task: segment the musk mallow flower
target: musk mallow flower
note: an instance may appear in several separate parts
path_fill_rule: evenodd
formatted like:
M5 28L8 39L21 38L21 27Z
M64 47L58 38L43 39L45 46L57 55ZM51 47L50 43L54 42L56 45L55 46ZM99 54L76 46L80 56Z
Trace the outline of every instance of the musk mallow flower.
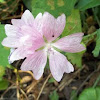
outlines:
M11 53L10 60L11 61L13 61L25 58L26 57L25 61L22 63L21 68L21 69L25 71L32 70L35 78L38 80L43 74L44 70L45 67L47 62L47 58L49 59L49 63L51 72L55 80L60 81L64 73L69 73L74 71L73 65L68 61L66 57L55 49L56 48L57 48L65 52L69 52L74 53L79 52L85 50L85 47L81 44L82 36L85 34L81 33L77 33L70 35L64 37L58 40L59 35L60 36L64 29L66 22L66 18L64 14L63 14L56 19L52 15L47 12L45 12L42 16L42 13L39 13L35 19L29 10L26 10L23 14L21 18L21 19L11 19L12 25L9 24L5 25L5 30L7 37L3 40L2 44L5 46L13 48L15 50ZM56 42L53 41L56 40Z

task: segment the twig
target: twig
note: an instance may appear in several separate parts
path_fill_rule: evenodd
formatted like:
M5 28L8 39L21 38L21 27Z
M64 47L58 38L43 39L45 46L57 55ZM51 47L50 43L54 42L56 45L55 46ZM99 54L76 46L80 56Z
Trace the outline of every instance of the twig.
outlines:
M1 96L0 100L1 99L2 99L5 94L10 90L8 89L12 89L10 88L15 84L13 84L7 88Z
M80 90L89 79L91 78L93 74L99 70L98 68L97 70L93 71L84 81L75 93L71 98L70 100L74 100L72 99L77 95Z
M84 69L85 65L80 69L78 69L74 74L73 72L72 76L68 77L66 74L66 76L62 81L58 87L58 88L54 90L58 91L57 90L61 91L65 88L64 87L69 85L74 79L77 75L79 72L80 74L80 71ZM66 82L66 80L67 80L67 81Z
M0 19L1 22L1 20L5 20L12 19L19 18L23 15L15 15L17 16L12 16Z
M33 79L35 79L32 72L30 71L26 71L18 70L19 73L23 72L27 73L31 75Z
M26 100L29 100L25 92L21 89L20 90L24 96L25 96Z
M8 79L4 78L4 79L8 81L14 85L21 91L24 96L25 96L26 100L29 100L26 94L17 84L12 81Z
M19 95L19 89L21 91L24 96L25 96L26 100L29 100L25 92L19 87L17 89L17 96L18 100L19 100L20 96L19 98L20 93ZM16 77L16 85L19 86L19 75L18 70L15 71ZM20 62L20 60L16 63L15 67L16 65L16 69L17 68Z
M32 82L30 86L26 88L29 88L27 89L26 94L29 94L32 89L36 86L38 82L36 81L37 82Z
M36 100L39 100L39 96L40 97L43 90L48 80L51 76L51 72L46 79L42 87Z
M93 88L95 88L100 80L100 74L99 76L95 82L93 86Z
M15 71L16 77L16 83L18 87L19 85L19 77L18 70ZM19 100L20 96L19 92L19 88L17 88L17 96L18 100ZM20 60L16 63L15 67L16 65L16 69L17 68L20 62Z

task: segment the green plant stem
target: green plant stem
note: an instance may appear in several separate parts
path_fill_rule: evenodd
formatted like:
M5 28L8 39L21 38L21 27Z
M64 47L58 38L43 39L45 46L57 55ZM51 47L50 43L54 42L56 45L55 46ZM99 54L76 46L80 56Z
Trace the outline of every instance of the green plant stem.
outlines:
M92 8L93 13L96 20L100 28L100 23L99 19L94 10L94 8Z
M95 39L95 35L97 34L97 31L93 33L85 36L83 37L82 42L86 45L88 45L89 42Z
M100 80L100 74L99 76L95 82L93 86L93 88L95 88L99 82Z

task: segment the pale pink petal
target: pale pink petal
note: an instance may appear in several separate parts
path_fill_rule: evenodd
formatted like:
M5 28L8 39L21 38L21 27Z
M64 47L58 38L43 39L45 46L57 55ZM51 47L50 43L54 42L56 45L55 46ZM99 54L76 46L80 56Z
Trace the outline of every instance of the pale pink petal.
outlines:
M11 48L10 51L10 55L8 56L8 60L9 64L13 63L14 61L15 60L11 60L10 57L12 54L16 49L15 48Z
M81 39L82 41L82 36L85 34L81 33L77 33L75 34L69 35L63 38L62 38L53 44L53 46L57 47L57 48L62 50L66 52L69 52L74 53L82 51L86 49L81 43L80 45Z
M22 31L20 31L26 36L29 36L29 38L26 42L24 41L23 43L27 45L28 44L32 44L34 49L34 50L38 49L44 45L45 43L43 37L42 33L41 35L39 31L36 30L38 29L33 28L35 27L31 28L27 26L23 26L25 27L22 27ZM23 38L25 40L23 37L22 40L23 41ZM23 33L28 33L26 34Z
M28 10L26 10L23 14L21 18L22 19L12 19L11 21L13 25L19 27L19 28L24 25L27 25L32 26L34 22L34 17L30 11Z
M34 50L33 52L28 49L29 48L23 47L19 47L18 49L14 50L10 57L9 56L10 61L15 61L21 59L23 59L29 55L34 53Z
M24 21L23 21L20 19L12 19L11 22L14 26L19 27L19 28L24 25Z
M74 71L74 69L72 65L66 58L63 54L60 53L55 50L54 50L50 53L49 58L49 63L51 72L55 80L59 81L58 82L62 79L64 72L69 73Z
M7 36L12 37L16 37L16 36L18 32L18 28L15 26L8 24L6 24L5 27L5 32Z
M42 13L39 13L34 20L34 26L40 33L41 35L42 31L42 24L43 26L42 19Z
M8 47L15 48L20 46L20 43L18 38L13 38L15 37L11 38L13 37L6 37L8 38L4 38L3 42L2 40L2 45Z
M44 40L42 39L44 38L39 38L35 40L33 40L33 44L32 48L35 50L36 50L44 46L45 44Z
M22 26L21 31L22 34L25 35L29 35L35 37L32 39L35 39L39 37L43 37L43 35L41 35L41 34L36 28L27 26Z
M42 31L47 40L50 42L54 40L61 35L62 32L65 26L66 18L64 14L63 14L56 19L50 14L46 12L45 12L43 16L43 22Z
M21 19L26 25L28 25L32 26L34 22L34 18L32 14L29 10L25 10L25 11L22 16Z
M55 34L59 34L60 35L63 31L65 27L66 22L66 18L65 14L63 14L57 18L56 24L55 28L56 32Z
M21 70L28 71L28 70L32 70L35 78L36 79L38 80L42 75L44 71L44 68L46 64L47 60L47 56L46 52L45 52L42 50L40 51L35 52L33 55L31 55L28 57L26 59L23 63L21 67Z

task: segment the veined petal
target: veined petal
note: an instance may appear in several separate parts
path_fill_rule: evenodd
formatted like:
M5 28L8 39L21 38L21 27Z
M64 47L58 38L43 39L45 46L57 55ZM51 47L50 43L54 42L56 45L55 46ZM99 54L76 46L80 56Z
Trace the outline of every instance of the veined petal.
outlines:
M4 38L4 40L2 41L2 45L8 47L15 48L20 46L20 43L18 38L13 38L15 37L11 38L13 37L8 37Z
M65 27L66 22L66 18L65 14L63 14L56 19L56 24L55 28L56 32L55 34L59 34L60 35L63 31Z
M10 55L8 56L8 60L9 64L13 63L14 61L15 60L11 60L10 57L12 54L16 49L15 48L11 48L10 51Z
M32 14L29 10L25 10L25 11L22 16L21 18L22 22L23 20L25 24L28 25L32 26L34 22L34 18Z
M34 20L34 26L40 33L41 35L42 31L42 24L43 26L42 20L42 16L43 18L42 13L39 13ZM43 35L43 34L42 33L42 35Z
M44 38L39 38L33 41L33 46L31 47L35 50L36 50L44 46L45 44L44 40L42 39Z
M36 38L35 39L39 37L43 37L43 35L41 35L41 34L36 28L27 26L22 26L21 33L23 33L23 35L29 35L35 37L32 39Z
M5 31L7 36L12 37L16 37L17 33L19 32L17 27L9 24L6 24L5 27Z
M69 35L60 39L52 45L56 47L57 47L57 48L62 50L66 52L69 52L74 53L82 51L86 49L81 43L80 45L81 39L82 41L82 36L85 34L81 33L77 33L75 34Z
M18 49L14 50L14 51L9 58L11 62L12 61L15 61L21 59L23 59L29 55L34 53L34 50L33 52L31 51L27 48L23 47L19 47Z
M45 12L43 16L43 22L42 31L47 40L51 42L52 41L56 39L56 38L60 36L65 26L66 18L64 14L63 14L56 19L50 14L46 12Z
M44 71L44 68L46 64L47 60L47 53L44 51L43 50L35 52L33 55L31 55L28 57L26 59L23 63L21 67L21 70L28 71L28 70L32 70L35 78L36 79L38 80L42 75Z
M35 27L32 28L25 26L23 27L22 28L22 33L25 33L24 36L29 36L29 39L26 40L26 46L28 44L32 44L34 46L32 46L34 50L36 50L43 46L45 43L43 38L43 34L40 34L39 30L38 32L37 29L33 28ZM22 42L23 40L25 38L22 38ZM27 34L26 35L26 33L27 33ZM24 43L25 45L25 42Z
M11 22L14 26L19 27L19 28L24 25L24 22L20 19L12 19Z
M56 81L57 80L59 82L63 76L64 72L69 73L74 71L74 69L72 65L66 58L63 54L60 53L55 50L52 50L54 51L50 53L49 57L49 61L50 69L52 74Z

